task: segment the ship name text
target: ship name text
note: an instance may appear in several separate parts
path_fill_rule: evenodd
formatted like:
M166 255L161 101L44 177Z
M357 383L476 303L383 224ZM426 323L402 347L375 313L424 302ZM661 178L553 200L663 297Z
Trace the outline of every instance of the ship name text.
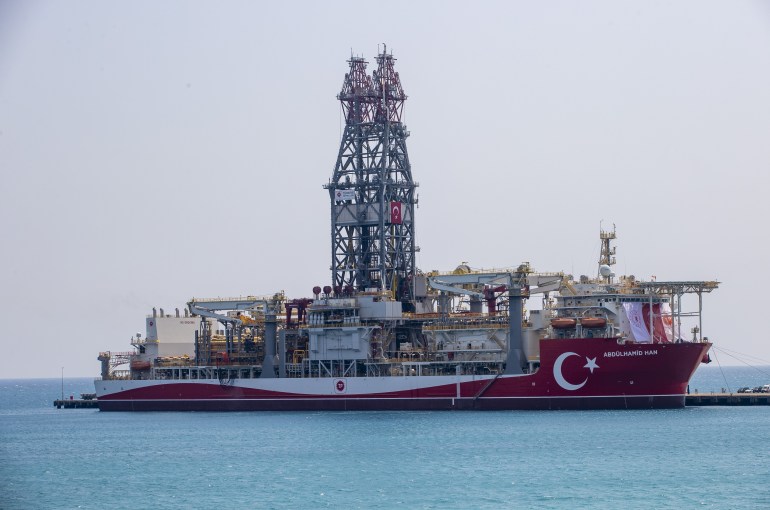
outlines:
M650 349L637 349L639 350L627 351L609 351L604 353L604 357L610 358L613 357L618 357L641 356L649 356L659 354L657 349L648 350Z

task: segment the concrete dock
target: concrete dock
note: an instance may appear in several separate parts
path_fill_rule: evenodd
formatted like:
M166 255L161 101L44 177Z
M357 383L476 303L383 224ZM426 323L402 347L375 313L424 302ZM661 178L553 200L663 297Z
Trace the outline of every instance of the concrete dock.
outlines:
M770 393L696 393L686 395L685 402L687 406L747 406L770 405Z
M98 405L95 393L82 393L80 399L74 399L71 395L69 399L58 399L54 401L54 405L58 410L63 408L68 409L91 408L97 409Z
M58 410L63 408L67 409L84 408L98 408L98 404L96 400L72 399L58 399L54 401L54 405Z

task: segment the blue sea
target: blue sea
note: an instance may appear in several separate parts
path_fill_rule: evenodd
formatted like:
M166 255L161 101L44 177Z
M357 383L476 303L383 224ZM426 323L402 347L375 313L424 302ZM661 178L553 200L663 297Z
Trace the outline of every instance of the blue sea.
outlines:
M501 508L615 508L662 509L698 508L743 509L770 508L770 407L708 407L650 411L354 412L172 413L103 413L89 409L57 410L51 403L63 393L60 379L0 380L0 509L19 509L336 508L496 509ZM770 383L770 367L719 367L702 366L691 383L691 391L706 392ZM64 396L93 391L92 379L64 379Z

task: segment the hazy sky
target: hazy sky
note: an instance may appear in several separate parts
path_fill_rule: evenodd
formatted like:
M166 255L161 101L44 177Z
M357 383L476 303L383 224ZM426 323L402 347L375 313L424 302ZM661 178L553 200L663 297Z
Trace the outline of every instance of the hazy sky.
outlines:
M770 344L764 325L770 281L770 202L770 1L368 2L0 1L0 307L7 328L1 337L0 378L71 376L99 375L98 351L128 351L130 335L144 331L144 317L153 307L180 308L191 298L286 292L291 297L310 296L312 287L330 283L330 228L328 194L321 186L331 178L340 140L339 92L351 52L368 57L372 70L379 43L393 50L408 100L404 111L413 176L420 183L416 227L419 268L448 270L465 260L473 267L506 267L529 261L536 270L596 274L599 223L618 226L618 273L661 280L719 279L723 286L704 300L704 333L720 347L770 361ZM723 364L739 363L717 351Z

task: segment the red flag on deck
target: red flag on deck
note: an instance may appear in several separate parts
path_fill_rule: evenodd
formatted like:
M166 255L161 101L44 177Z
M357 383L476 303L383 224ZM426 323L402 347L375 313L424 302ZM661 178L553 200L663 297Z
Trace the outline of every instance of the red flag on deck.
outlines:
M393 224L402 224L403 214L403 203L399 202L391 202L390 205L391 214L390 215L390 222Z

